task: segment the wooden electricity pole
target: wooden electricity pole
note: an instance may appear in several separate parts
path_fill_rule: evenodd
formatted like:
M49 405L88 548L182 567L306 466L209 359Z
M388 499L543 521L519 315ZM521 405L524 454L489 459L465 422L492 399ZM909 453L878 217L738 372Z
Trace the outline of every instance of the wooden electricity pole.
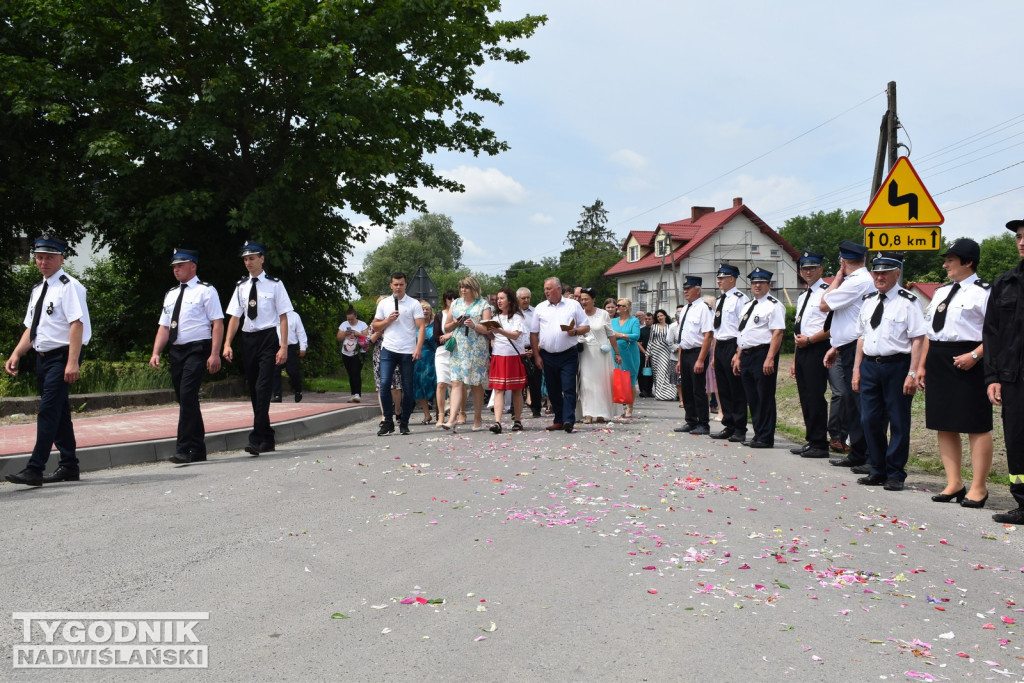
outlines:
M876 155L876 159L869 200L873 199L880 188L883 176L883 170L892 168L897 160L897 134L898 126L896 84L894 80L887 85L887 110L882 118ZM884 167L886 152L888 152L888 166Z

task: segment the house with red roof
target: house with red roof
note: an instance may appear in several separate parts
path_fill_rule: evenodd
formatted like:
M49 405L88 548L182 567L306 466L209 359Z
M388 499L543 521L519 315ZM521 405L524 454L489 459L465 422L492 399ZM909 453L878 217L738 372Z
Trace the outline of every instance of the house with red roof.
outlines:
M657 225L655 230L632 230L622 245L624 257L606 272L606 276L618 278L618 298L630 298L635 311L663 308L672 314L677 304L683 301L682 285L687 275L702 276L704 295L717 295L715 274L721 262L734 265L741 271L736 286L748 290L747 274L759 266L774 273L771 289L774 295L786 304L792 305L803 288L798 276L798 252L738 198L734 198L732 207L717 211L712 207L692 206L690 218Z
M936 290L945 283L912 283L904 286L906 289L918 296L921 300L922 307L926 310L929 305L934 297Z

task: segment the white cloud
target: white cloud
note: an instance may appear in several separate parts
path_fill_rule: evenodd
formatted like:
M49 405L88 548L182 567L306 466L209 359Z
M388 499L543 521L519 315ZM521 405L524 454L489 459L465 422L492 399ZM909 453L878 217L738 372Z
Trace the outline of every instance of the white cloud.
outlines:
M450 170L439 172L442 176L460 183L465 187L465 193L452 193L422 190L417 194L427 202L429 211L437 213L490 213L505 207L521 204L526 199L527 191L519 182L495 168L484 168L463 165Z
M642 171L646 169L648 165L648 159L641 154L625 149L621 149L611 154L610 159L614 162L634 171Z
M466 256L470 255L475 256L482 256L488 253L487 251L477 245L472 241L466 238L463 238L463 255Z
M531 215L529 219L531 223L538 224L550 224L554 222L554 217L543 213L538 212Z

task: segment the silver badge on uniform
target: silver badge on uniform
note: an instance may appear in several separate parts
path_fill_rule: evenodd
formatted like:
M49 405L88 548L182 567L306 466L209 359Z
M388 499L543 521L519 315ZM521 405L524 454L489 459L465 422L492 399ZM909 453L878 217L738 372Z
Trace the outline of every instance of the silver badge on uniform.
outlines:
M946 308L946 303L940 303L938 307L937 308L937 312L943 312Z
M761 318L757 315L755 315L753 319L754 323L759 323L760 319Z
M251 307L255 307L257 304L256 300L250 300L247 304Z
M54 305L52 301L48 304L46 311L47 315L52 315L54 311Z

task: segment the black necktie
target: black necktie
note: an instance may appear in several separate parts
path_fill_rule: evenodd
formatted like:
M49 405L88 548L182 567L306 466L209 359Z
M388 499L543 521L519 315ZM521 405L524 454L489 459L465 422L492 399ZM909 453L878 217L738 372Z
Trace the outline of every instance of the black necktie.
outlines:
M683 334L683 325L684 323L692 302L686 306L686 307L679 323L679 331L677 343L681 345L681 342Z
M30 342L35 340L38 326L40 319L45 296L46 296L48 288L48 282L44 280L42 290L36 304L33 315L30 331Z
M169 344L173 344L176 340L178 335L178 324L183 298L184 293L187 287L187 283L181 283L178 296L173 309L169 331Z
M739 332L745 329L749 316L757 302L757 299L751 301L743 315L741 319L738 328Z
M809 286L806 292L806 297L796 318L794 331L798 336L801 332L801 322L809 301L811 294L811 290Z
M834 311L830 310L827 315L824 322L823 327L823 331L830 331L834 314Z
M713 325L715 329L719 328L721 323L723 308L726 295L723 293L719 298L718 304L716 308L715 317Z
M255 320L257 316L257 286L258 278L254 277L251 280L251 286L248 299L248 308L247 315L250 320Z
M941 331L944 325L950 302L960 288L960 283L954 283L948 295L937 308L933 321L933 330L937 332Z
M882 319L884 311L884 302L886 298L886 294L880 294L878 303L870 319L870 324L872 329L876 329L880 323Z

